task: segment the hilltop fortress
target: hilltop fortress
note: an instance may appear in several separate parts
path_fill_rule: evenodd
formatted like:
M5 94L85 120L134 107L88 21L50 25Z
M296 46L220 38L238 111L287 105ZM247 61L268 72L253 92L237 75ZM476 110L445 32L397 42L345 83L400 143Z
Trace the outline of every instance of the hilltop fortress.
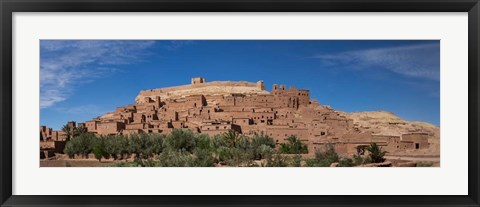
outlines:
M223 134L229 130L235 130L246 135L263 134L273 138L278 144L284 143L286 138L293 135L308 144L310 154L323 145L330 143L334 145L338 153L346 155L361 154L371 142L375 142L390 154L413 153L418 153L439 155L439 127L411 123L400 119L393 118L386 122L378 121L363 114L350 114L335 110L310 99L310 91L293 87L274 84L271 91L266 90L262 81L254 82L240 82L220 81L208 82L203 78L191 78L191 84L179 86L140 91L133 104L116 108L115 112L110 112L79 125L86 127L88 131L101 135L114 135L121 134L126 135L138 133L168 133L177 128L188 129L198 133L205 133L211 135ZM48 140L62 140L62 134L41 126L41 139Z

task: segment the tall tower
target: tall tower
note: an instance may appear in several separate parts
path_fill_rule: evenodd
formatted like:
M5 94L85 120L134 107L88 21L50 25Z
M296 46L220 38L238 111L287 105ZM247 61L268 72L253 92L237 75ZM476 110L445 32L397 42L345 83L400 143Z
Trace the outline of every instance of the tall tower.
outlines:
M262 89L260 90L265 90L264 82L261 80L259 80L256 84L257 88Z
M191 83L192 85L197 84L205 83L206 82L205 78L199 77L194 77L191 79Z

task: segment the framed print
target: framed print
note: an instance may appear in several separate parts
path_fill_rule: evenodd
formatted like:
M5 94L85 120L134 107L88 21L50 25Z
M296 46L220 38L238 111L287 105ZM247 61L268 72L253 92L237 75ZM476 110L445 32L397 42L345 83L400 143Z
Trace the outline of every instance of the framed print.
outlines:
M478 151L478 1L322 1L161 1L89 1L55 2L41 1L2 1L1 65L1 200L2 206L115 206L119 205L182 206L230 205L235 206L360 206L375 205L420 206L479 206Z

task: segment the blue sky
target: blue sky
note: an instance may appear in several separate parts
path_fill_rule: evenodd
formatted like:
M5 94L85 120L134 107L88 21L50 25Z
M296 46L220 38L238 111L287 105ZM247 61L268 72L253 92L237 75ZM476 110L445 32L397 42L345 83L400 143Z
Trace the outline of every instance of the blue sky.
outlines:
M58 129L69 120L82 122L111 111L116 107L131 104L140 90L188 84L191 77L204 76L208 81L221 80L237 81L242 80L254 82L263 80L268 91L274 83L291 85L304 89L310 89L312 98L324 105L329 105L338 110L349 112L383 110L392 112L406 120L427 122L440 125L440 41L370 40L347 41L343 40L289 40L269 41L265 40L173 41L98 41L84 40L76 41L54 40L41 40L40 45L40 124Z

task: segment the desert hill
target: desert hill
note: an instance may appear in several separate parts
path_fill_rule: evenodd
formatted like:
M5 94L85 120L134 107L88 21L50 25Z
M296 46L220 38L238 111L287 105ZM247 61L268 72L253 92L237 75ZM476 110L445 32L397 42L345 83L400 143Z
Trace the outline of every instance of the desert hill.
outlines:
M395 115L394 113L385 111L368 111L364 112L351 112L353 113L339 112L348 118L353 120L355 127L362 131L370 131L374 134L397 136L404 134L411 133L427 133L430 135L429 142L432 145L439 145L440 139L440 128L432 124L424 122L408 121L401 118ZM429 149L438 149L433 152L431 151L427 154L439 154L439 146L433 146Z

